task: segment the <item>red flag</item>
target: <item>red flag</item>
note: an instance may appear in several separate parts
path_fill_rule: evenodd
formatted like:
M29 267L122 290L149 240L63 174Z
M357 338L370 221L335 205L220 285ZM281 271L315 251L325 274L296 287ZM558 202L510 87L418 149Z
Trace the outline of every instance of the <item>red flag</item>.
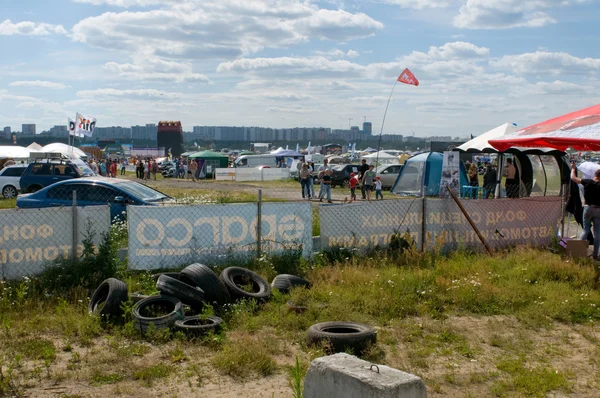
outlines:
M419 82L418 80L408 68L406 68L400 75L397 80L399 82L412 85L419 86Z

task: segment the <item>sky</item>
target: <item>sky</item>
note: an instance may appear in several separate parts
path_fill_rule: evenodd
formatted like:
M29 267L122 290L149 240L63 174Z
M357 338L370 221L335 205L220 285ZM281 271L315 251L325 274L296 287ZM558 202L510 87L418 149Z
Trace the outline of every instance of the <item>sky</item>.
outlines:
M0 0L0 125L21 131L21 123L36 123L38 132L65 123L78 112L97 119L97 126L127 126L180 119L186 132L196 125L224 125L274 127L328 127L342 129L372 121L374 133L380 133L386 105L396 79L405 67L410 69L420 82L419 86L396 84L383 129L384 134L461 136L478 135L508 121L523 127L575 110L600 103L600 0L40 0Z

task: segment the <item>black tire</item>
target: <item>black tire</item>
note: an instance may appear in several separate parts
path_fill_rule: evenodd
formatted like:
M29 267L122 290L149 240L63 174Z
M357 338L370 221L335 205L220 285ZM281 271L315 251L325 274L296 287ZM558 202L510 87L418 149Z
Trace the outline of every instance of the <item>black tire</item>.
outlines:
M6 199L12 199L17 197L18 195L18 191L14 186L8 185L4 187L2 191L2 196Z
M342 182L342 183L341 187L344 188L349 187L349 179L344 179Z
M206 318L199 316L189 316L181 320L177 320L175 323L175 328L177 331L181 331L190 336L200 336L205 334L210 331L217 332L220 328L223 321L221 318L214 316L210 316Z
M209 266L197 263L188 266L180 272L180 281L192 286L198 287L204 291L206 301L210 303L217 303L218 305L222 305L226 304L231 300L227 289Z
M38 191L43 188L39 185L31 185L33 186L29 186L27 190L27 193L34 193Z
M325 342L329 350L333 352L344 352L350 349L356 354L363 353L368 346L376 343L377 338L375 330L370 326L358 323L350 322L324 322L312 325L308 330L306 336L308 345L317 345Z
M146 298L151 297L143 294L139 292L135 292L130 294L129 293L129 298L134 304Z
M203 290L198 287L194 287L169 276L164 274L157 279L156 288L163 294L178 298L183 304L187 304L194 309L203 309L205 295Z
M306 288L310 288L310 282L300 277L294 275L286 274L280 274L275 277L272 282L271 287L278 290L283 293L288 293L292 287L301 286Z
M135 329L143 333L147 332L151 324L156 329L167 329L174 325L175 321L184 318L183 311L183 306L180 300L174 297L166 295L160 295L158 296L151 296L140 301L133 306L132 315ZM165 314L156 316L150 312L153 310L159 310Z
M227 288L232 298L237 299L246 299L253 298L259 300L267 300L271 293L271 289L266 280L256 273L247 269L239 267L228 267L222 271L220 278ZM247 291L239 286L252 283L252 292Z
M161 275L166 275L172 278L179 280L180 274L179 272L163 272L165 273L161 273L153 274L152 277L153 278L156 283Z
M96 314L107 320L117 320L122 319L123 314L122 303L127 302L129 298L127 285L123 282L114 278L108 278L102 282L94 292L90 300L88 308L90 314Z

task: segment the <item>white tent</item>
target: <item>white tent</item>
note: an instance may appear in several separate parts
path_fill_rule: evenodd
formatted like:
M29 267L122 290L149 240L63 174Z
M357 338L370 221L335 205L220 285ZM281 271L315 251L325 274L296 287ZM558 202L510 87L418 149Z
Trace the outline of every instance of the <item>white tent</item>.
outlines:
M379 165L386 164L399 164L399 159L397 156L391 155L383 151L379 151L368 155L362 156L361 159L367 159L367 163L374 164L374 162L378 162Z
M474 138L467 142L457 147L457 150L467 152L479 153L483 153L490 152L495 153L498 151L489 144L489 140L497 139L502 137L506 134L512 132L517 131L517 129L513 124L506 123Z
M33 150L38 151L42 149L42 146L38 144L35 142L34 142L27 147L27 148Z
M31 149L19 146L0 146L0 159L6 159L10 158L15 159L28 159L31 152L37 152Z
M276 150L271 152L270 154L273 155L285 157L293 157L304 156L294 150L284 149L280 147Z
M67 157L77 157L75 158L87 157L87 154L78 148L73 147L66 144L60 143L54 143L44 146L39 152L49 152L60 153Z

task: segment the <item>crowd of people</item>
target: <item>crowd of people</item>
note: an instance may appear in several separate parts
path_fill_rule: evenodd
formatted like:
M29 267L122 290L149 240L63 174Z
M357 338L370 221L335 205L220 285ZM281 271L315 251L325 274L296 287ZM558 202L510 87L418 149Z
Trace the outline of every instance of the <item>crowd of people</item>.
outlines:
M314 165L311 161L305 162L302 159L298 164L299 179L301 186L302 199L310 200L317 197L321 203L325 198L328 203L332 203L331 194L332 177L333 171L329 164L328 159L324 159L324 164L318 167L316 176L320 182L320 188L317 196L315 196L314 183ZM360 186L362 200L371 201L372 192L375 191L375 200L383 200L382 184L374 169L374 165L368 165L366 159L362 159L358 173L351 173L349 181L350 195L350 201L356 201L356 190Z

